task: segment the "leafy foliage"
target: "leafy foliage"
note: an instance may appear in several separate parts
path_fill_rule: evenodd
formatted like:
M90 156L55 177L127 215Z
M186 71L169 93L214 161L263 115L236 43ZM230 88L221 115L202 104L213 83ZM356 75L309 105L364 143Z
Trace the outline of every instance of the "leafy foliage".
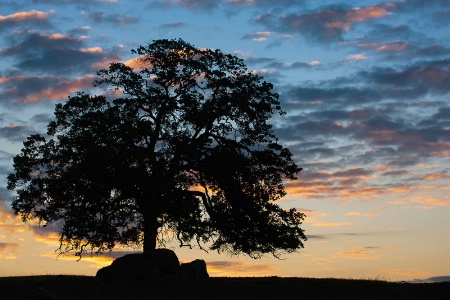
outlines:
M112 63L108 69L98 71L99 79L93 84L109 86L119 97L110 102L104 96L79 93L69 98L67 102L56 106L55 119L48 126L48 139L41 135L30 136L25 142L21 153L14 158L15 173L8 176L8 189L17 189L17 196L13 202L13 210L25 220L36 217L41 223L60 222L60 251L76 250L78 256L85 251L100 252L111 249L118 243L123 245L144 244L144 251L150 251L156 247L156 240L163 244L172 236L182 245L191 245L192 241L200 246L235 254L244 253L256 258L267 252L277 256L280 251L292 252L303 246L302 241L306 239L300 226L304 215L294 209L284 210L274 203L285 195L283 180L294 180L300 169L293 161L290 151L278 143L269 121L274 113L284 114L271 84L266 82L258 75L248 71L243 60L218 50L198 49L182 40L159 40L134 50L140 67L135 70L122 63Z

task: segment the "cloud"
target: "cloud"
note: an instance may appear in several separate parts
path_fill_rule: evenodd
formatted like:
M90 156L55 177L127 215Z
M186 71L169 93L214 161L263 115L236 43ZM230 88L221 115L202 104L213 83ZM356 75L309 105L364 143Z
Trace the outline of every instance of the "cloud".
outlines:
M366 247L362 249L360 249L342 250L336 253L336 257L340 259L349 259L368 260L373 260L377 259L382 255L380 254L375 254L373 250L377 248L371 247Z
M357 50L371 51L373 57L377 58L381 61L401 61L408 64L421 58L444 59L448 57L449 50L448 46L443 45L439 39L424 35L423 33L412 29L407 25L396 25L378 24L373 26L373 29L365 35L357 38L355 41Z
M23 141L26 137L32 134L37 133L33 130L32 126L24 124L13 124L4 127L0 127L0 138L3 138L8 140L12 142L19 142Z
M402 51L409 48L410 46L410 44L405 42L397 42L393 43L381 45L375 50L379 51Z
M450 276L434 276L436 277L432 277L425 279L416 279L411 281L411 282L418 283L424 283L441 282L450 282Z
M110 4L115 3L119 3L119 0L33 0L34 3L44 3L56 5L61 4L61 5L68 4L84 4L84 5L88 4L92 4L105 3Z
M153 7L156 6L162 7L179 6L194 10L200 9L201 10L205 10L212 9L218 6L220 1L212 0L160 0L158 1L152 1L149 6Z
M47 74L57 74L82 73L93 69L91 66L97 62L112 59L118 59L117 54L111 53L104 51L99 47L86 47L84 39L80 38L75 38L71 36L57 33L49 34L33 31L21 31L14 38L21 40L12 45L0 50L0 55L13 58L13 67L22 73L26 72L27 74L34 73L41 75L44 71Z
M18 258L17 257L17 249L18 249L20 245L16 243L14 243L0 242L0 259L4 259L9 260Z
M109 23L122 26L127 26L127 25L139 23L138 19L136 17L128 15L120 14L106 14L102 12L93 12L88 15L89 19L97 23Z
M384 270L385 273L390 274L408 277L425 276L429 276L428 272L418 269L411 269L407 270L403 269L388 269Z
M355 61L366 60L368 57L366 55L362 54L350 54L352 55L348 55L346 58L347 61Z
M9 249L13 248L14 249L20 246L18 245L20 244L14 243L10 243L0 242L0 251L4 251L5 249Z
M256 42L263 42L267 40L272 34L272 32L264 31L266 32L257 32L250 34L245 35L241 38L244 39L249 39Z
M34 10L32 10L27 12L26 11L14 13L14 14L4 16L0 15L0 29L5 29L9 27L18 26L22 26L26 24L37 26L42 25L48 26L48 22L49 16L55 14L55 10L52 10L45 12Z
M445 207L450 206L450 196L448 196L444 199L438 199L434 197L430 196L420 195L419 196L415 196L409 201L412 203L417 204L419 204L413 207L415 208L427 210L439 207Z
M254 6L264 7L269 6L273 7L274 5L283 6L299 5L303 3L302 2L297 0L279 0L275 2L272 0L228 0L228 4L234 6L242 7L243 6L249 6L256 7Z
M84 90L92 87L92 82L96 76L90 75L86 76L72 79L62 76L17 76L6 78L0 78L0 83L3 79L2 89L0 89L0 99L10 101L6 103L4 101L3 104L13 103L20 104L26 104L50 101L61 101L67 99L67 96L77 91ZM4 129L5 134L15 129Z
M265 14L261 15L256 18L255 22L264 26L270 30L286 33L295 33L303 36L308 41L314 43L326 43L342 41L344 33L353 27L357 23L363 22L384 17L390 14L391 4L384 5L368 6L358 8L336 7L325 8L313 12L303 13L288 13L277 15L273 12L269 12Z
M267 276L271 272L278 269L267 264L259 263L250 263L235 261L206 261L208 273L213 276L239 276L237 277L246 276L253 276L266 274Z
M431 93L436 93L438 94L450 92L450 59L442 59L444 60L426 61L419 62L412 65L401 68L388 67L382 68L376 68L371 72L361 72L361 76L381 87L395 88L393 95L412 88L418 90L423 89Z
M308 209L298 208L297 210L300 212L304 213L305 215L304 223L313 223L317 222L317 219L321 217L323 217L329 215L329 213L313 211Z
M358 216L362 214L359 212L349 212L344 215L346 216Z
M186 27L187 25L186 23L180 22L175 22L173 23L168 23L160 25L159 28L164 29L175 29L183 27Z
M318 227L340 227L349 226L353 224L354 223L348 222L317 222L313 224L313 226Z

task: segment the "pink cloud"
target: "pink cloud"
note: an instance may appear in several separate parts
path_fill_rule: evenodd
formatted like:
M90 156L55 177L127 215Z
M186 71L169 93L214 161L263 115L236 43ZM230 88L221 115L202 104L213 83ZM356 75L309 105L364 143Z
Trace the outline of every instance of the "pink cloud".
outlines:
M7 96L10 99L14 99L16 102L24 104L46 101L58 101L65 100L67 96L74 92L87 89L92 88L92 82L96 76L93 75L85 75L87 76L70 79L59 76L17 76L6 78L2 78L2 83L7 83L10 85L4 89L2 94Z
M21 22L33 20L31 21L42 21L48 19L49 14L53 14L56 12L53 10L48 11L50 12L45 12L33 10L32 11L26 12L18 12L10 15L4 16L0 15L0 24L4 22L12 22L16 23Z
M410 46L410 44L409 43L397 42L398 43L394 43L382 45L377 48L378 51L401 51L409 48Z
M351 225L354 223L348 222L317 222L313 224L313 226L318 227L342 227Z
M364 21L368 19L380 18L385 16L389 14L390 13L386 10L385 6L368 6L370 7L361 8L357 8L353 9L347 13L346 18L347 22L351 22L351 23Z

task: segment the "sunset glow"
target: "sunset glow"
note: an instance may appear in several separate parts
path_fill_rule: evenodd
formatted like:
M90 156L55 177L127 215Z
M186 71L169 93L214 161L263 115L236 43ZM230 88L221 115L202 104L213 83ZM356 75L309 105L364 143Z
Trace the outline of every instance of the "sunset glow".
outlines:
M413 0L375 1L220 0L216 1L179 0L132 1L124 0L8 1L0 3L0 275L75 274L95 275L96 271L126 253L140 251L139 247L117 248L111 253L83 257L78 263L74 255L58 256L59 239L57 223L42 227L34 220L25 223L12 213L11 202L16 194L6 189L7 175L13 171L13 157L18 154L26 137L36 133L46 134L46 126L53 118L54 105L79 91L94 94L104 94L110 100L121 92L93 86L97 70L108 67L112 62L122 62L137 71L143 65L130 50L158 39L181 38L200 49L218 49L244 59L250 72L262 75L267 82L273 83L286 115L273 117L274 130L280 142L291 150L298 165L303 168L296 181L287 181L285 186L287 194L278 204L284 209L295 208L306 215L303 225L308 240L301 251L282 255L282 261L269 256L256 260L243 256L234 257L171 244L181 262L187 262L199 258L206 260L210 276L272 276L363 278L387 278L393 280L411 280L450 275L450 167L450 2Z

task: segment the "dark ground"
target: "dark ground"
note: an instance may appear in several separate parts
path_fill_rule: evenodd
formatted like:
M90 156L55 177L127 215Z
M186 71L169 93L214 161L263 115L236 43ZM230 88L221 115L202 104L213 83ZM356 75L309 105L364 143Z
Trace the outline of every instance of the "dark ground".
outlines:
M385 282L386 281L366 280L321 279L264 277L260 278L223 278L213 277L206 281L189 283L188 282L178 283L163 282L157 283L101 283L95 277L61 275L51 276L44 276L6 277L0 278L0 299L11 299L18 300L25 299L48 300L73 299L80 300L93 299L97 300L130 299L193 299L197 300L206 299L244 299L248 300L253 299L300 299L304 300L339 299L375 299L379 300L400 299L411 300L418 299L422 300L435 299L450 300L450 282L418 284Z

